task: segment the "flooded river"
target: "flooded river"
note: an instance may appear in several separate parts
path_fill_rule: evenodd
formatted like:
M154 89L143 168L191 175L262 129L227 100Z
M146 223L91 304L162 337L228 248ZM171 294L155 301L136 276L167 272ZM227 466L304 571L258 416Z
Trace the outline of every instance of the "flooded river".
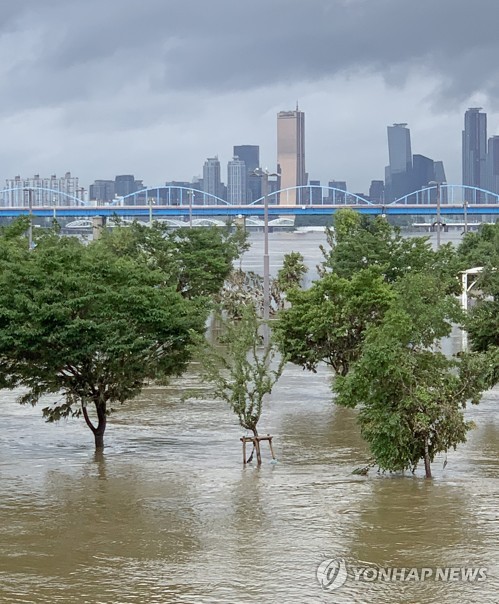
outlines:
M435 479L426 481L421 468L414 476L352 475L352 470L366 462L367 450L359 436L354 411L333 406L326 368L313 375L290 365L269 400L261 420L261 431L273 434L278 462L273 464L264 444L262 468L242 467L241 430L224 404L207 397L194 366L190 373L166 388L145 390L141 397L120 409L109 421L105 456L94 458L92 436L82 420L71 420L55 425L43 424L41 410L16 406L14 393L2 391L0 411L0 603L239 603L254 602L427 604L499 603L499 388L488 392L480 405L466 412L478 425L465 444L433 464ZM319 234L282 234L271 236L271 269L276 271L283 252L302 251L311 266L320 261ZM323 590L315 573L323 561L343 559L348 572L344 584L331 591ZM261 238L257 233L243 266L259 271ZM407 578L401 569L414 569L419 578L424 567L433 575L422 582ZM461 581L461 569L487 569L474 581ZM399 569L394 581L378 578L379 569ZM197 389L197 397L184 402L182 395L186 389ZM436 568L442 570L450 580L435 579ZM459 333L449 343L451 349L459 349Z

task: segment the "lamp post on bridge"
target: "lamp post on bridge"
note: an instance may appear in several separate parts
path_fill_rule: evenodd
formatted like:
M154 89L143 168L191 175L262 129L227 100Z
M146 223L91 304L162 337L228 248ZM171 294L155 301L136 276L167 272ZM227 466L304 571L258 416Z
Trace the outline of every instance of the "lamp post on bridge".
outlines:
M431 181L428 184L431 186L436 186L436 209L437 213L436 217L437 235L436 243L437 251L440 247L441 241L441 185L447 183L443 182Z

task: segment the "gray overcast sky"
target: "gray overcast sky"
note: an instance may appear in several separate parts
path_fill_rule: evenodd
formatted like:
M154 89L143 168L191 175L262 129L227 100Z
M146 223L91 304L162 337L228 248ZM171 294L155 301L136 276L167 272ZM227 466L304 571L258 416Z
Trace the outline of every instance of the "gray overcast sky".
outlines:
M306 117L306 166L311 179L347 181L350 191L367 191L371 179L382 179L387 158L386 126L394 122L407 122L411 130L413 152L445 161L448 182L461 182L461 134L464 110L471 106L482 106L488 113L489 135L499 134L499 0L175 0L0 0L1 99L0 104L0 177L60 174L70 170L86 188L95 178L114 178L115 174L133 173L150 186L169 180L188 180L201 173L205 157L219 155L224 180L234 144L260 144L262 166L276 169L276 112L295 108L297 100Z

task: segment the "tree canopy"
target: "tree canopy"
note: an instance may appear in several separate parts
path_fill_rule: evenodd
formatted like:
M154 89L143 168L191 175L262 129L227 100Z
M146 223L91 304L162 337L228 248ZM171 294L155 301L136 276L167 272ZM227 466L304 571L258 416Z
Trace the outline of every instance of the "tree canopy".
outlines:
M115 404L120 404L136 395L149 380L162 381L183 371L191 357L197 334L203 333L209 307L206 296L220 286L231 267L236 248L225 247L224 235L211 234L210 241L199 235L165 236L160 228L135 227L120 228L87 245L72 237L61 237L55 232L44 232L37 239L35 248L29 251L16 226L6 230L0 238L0 385L10 388L23 386L29 390L20 399L21 403L35 404L46 394L59 394L59 402L44 408L43 412L48 421L82 414L94 434L96 447L102 448L107 416ZM209 255L213 256L203 265L216 267L205 283L197 272L196 264ZM97 423L93 422L88 413L89 404L95 408Z
M393 226L383 217L379 216L372 218L350 209L342 209L334 215L334 230L328 229L328 248L322 247L324 258L321 268L322 273L331 271L344 278L349 278L356 272L368 267L377 267L387 282L392 283L409 272L431 271L447 283L449 288L457 294L458 284L455 278L459 267L451 244L442 245L438 250L433 250L428 237L403 237L398 227Z
M383 469L393 471L415 468L422 458L425 463L426 476L431 476L430 465L436 454L447 450L464 441L471 424L464 419L463 409L468 400L478 401L481 392L498 379L497 330L497 286L495 269L489 268L483 281L485 297L471 315L470 329L474 334L474 348L477 352L449 359L437 350L441 338L448 336L453 323L461 325L464 321L456 296L460 291L458 273L464 263L451 244L433 250L427 237L406 238L383 218L368 218L348 208L335 213L334 230L328 230L329 249L321 248L325 259L319 269L319 278L308 291L292 290L287 297L292 306L281 312L276 326L277 338L282 352L293 362L313 371L323 361L334 369L333 389L338 404L359 408L359 423L377 464ZM490 255L496 240L490 229L485 232L486 244L473 237L467 252L487 249Z
M375 461L381 469L390 471L415 470L420 460L424 460L426 476L431 477L431 464L436 454L447 451L465 441L467 432L474 424L464 419L463 410L468 400L477 402L482 391L486 387L484 375L484 358L476 355L463 355L458 358L448 358L435 348L435 343L451 332L451 322L459 320L460 310L456 301L446 295L442 283L432 274L409 274L396 285L394 297L380 324L368 328L360 356L347 376L335 379L336 403L344 406L360 408L358 419L362 434L368 443Z
M491 386L499 382L499 221L492 225L484 224L477 233L468 233L464 238L458 249L458 253L463 269L478 267L483 267L483 271L477 278L477 283L472 292L474 303L471 307L465 325L469 333L472 350L486 353L489 360L489 385Z
M326 274L307 290L294 289L288 292L288 300L291 306L281 312L275 326L276 337L282 352L288 356L289 360L309 370L315 371L319 361L330 365L338 375L345 375L354 361L358 358L365 331L369 325L380 321L392 297L390 286L385 283L378 269L370 268L358 271L349 279L339 276L335 273Z

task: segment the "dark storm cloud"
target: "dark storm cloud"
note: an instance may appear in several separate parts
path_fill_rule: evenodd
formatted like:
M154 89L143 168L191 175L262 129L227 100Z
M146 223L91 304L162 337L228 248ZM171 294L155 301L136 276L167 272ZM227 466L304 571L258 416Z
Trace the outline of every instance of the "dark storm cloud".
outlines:
M60 105L66 102L119 93L122 88L136 80L138 93L203 90L207 92L245 91L278 83L315 82L340 74L381 73L389 83L400 84L415 70L431 73L440 81L440 98L462 100L477 91L492 95L497 89L499 37L496 30L499 17L499 0L278 0L211 0L35 0L1 1L0 49L3 55L3 112L13 108Z

